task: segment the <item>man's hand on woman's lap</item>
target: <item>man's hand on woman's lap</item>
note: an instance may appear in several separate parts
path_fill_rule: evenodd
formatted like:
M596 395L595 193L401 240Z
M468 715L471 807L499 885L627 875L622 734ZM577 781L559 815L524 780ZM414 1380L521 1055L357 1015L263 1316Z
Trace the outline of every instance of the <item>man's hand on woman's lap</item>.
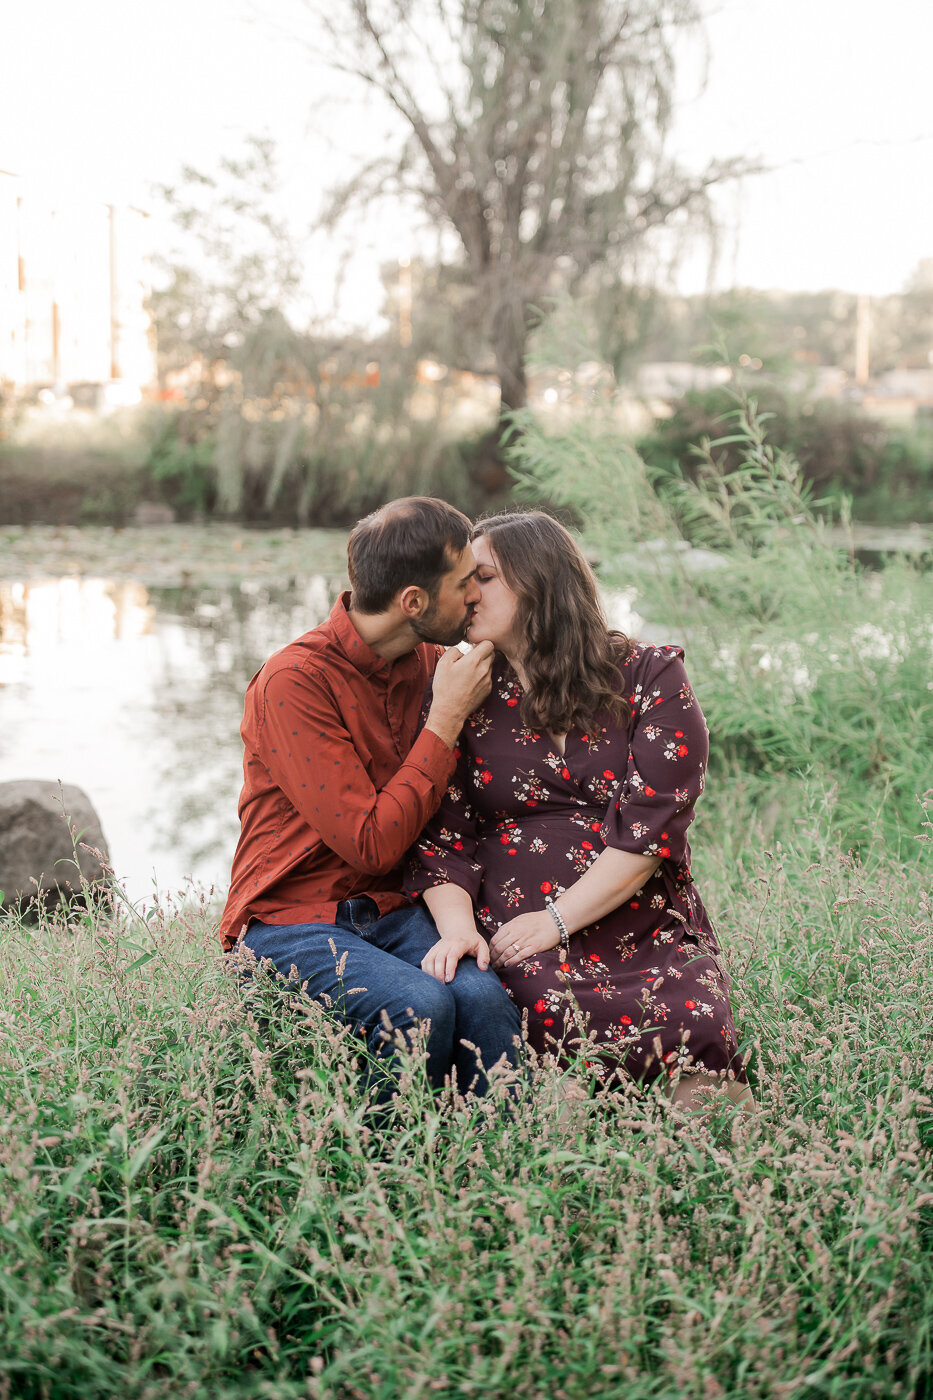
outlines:
M485 939L475 929L472 933L466 932L446 936L442 935L425 956L421 964L422 970L442 982L448 983L453 980L459 961L466 956L474 956L480 970L487 970L490 962L490 951Z

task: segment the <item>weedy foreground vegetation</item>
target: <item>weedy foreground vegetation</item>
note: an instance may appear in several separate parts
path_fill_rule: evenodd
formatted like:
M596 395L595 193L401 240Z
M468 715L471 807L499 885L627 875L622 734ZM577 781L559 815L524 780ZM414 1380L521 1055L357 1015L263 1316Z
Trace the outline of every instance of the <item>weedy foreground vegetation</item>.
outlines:
M829 545L790 459L770 451L747 404L732 425L745 444L739 469L720 470L711 444L698 482L655 481L607 428L548 438L527 423L514 464L525 490L576 509L608 578L635 583L655 635L686 637L689 667L714 733L711 783L695 828L695 873L719 926L759 1112L746 1117L714 1105L704 1120L684 1126L656 1095L595 1096L571 1125L555 1109L557 1070L536 1066L534 1090L511 1102L504 1086L482 1103L432 1100L413 1060L391 1124L377 1131L357 1090L356 1044L313 1003L285 1000L266 979L239 987L220 965L207 908L65 911L28 926L9 913L0 923L0 1079L4 1189L0 1205L0 1397L177 1397L348 1400L425 1396L656 1400L844 1400L933 1396L933 1067L930 1062L933 913L930 892L933 639L928 575L901 564L871 576ZM685 543L715 545L719 564L701 570Z

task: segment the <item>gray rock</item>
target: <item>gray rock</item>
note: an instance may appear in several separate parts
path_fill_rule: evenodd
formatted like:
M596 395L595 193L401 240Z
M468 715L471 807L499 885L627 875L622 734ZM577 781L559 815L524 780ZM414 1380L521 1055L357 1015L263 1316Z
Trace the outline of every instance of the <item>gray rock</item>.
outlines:
M160 502L142 501L136 506L133 517L133 524L138 527L160 527L174 524L177 518L175 510L169 505Z
M82 877L92 886L106 880L109 852L99 818L87 794L77 786L50 781L31 779L0 783L0 888L4 895L2 909L39 900L48 907L81 893ZM82 847L93 847L97 854ZM76 857L81 873L75 868Z

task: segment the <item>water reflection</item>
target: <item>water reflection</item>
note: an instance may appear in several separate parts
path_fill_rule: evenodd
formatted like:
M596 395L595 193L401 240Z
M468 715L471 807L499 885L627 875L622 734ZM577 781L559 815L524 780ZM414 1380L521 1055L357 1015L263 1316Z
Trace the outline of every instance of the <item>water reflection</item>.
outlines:
M320 573L309 578L273 582L246 579L225 587L147 588L136 581L66 578L30 583L0 581L0 781L30 777L75 783L87 790L100 815L115 868L133 899L181 888L187 878L224 890L238 830L237 799L243 777L239 734L245 688L270 653L326 618L345 580ZM637 634L641 621L632 609L632 590L605 597L611 624Z
M224 885L237 832L236 801L242 776L238 732L246 683L271 652L326 617L343 580L321 576L271 585L248 580L227 589L147 589L137 582L67 578L36 583L0 582L0 781L31 777L77 783L87 791L101 816L115 868L135 900L158 888L175 889L189 876L205 884Z
M0 684L6 684L16 672L16 658L22 659L28 649L37 652L51 648L58 649L76 639L91 647L146 634L150 629L154 612L149 603L147 590L135 581L118 583L110 580L66 578L34 583L0 582Z

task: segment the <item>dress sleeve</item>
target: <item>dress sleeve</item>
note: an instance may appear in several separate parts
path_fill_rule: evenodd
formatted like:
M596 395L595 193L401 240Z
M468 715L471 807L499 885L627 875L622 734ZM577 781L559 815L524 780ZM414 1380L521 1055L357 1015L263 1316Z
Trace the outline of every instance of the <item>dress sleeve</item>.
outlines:
M641 855L656 855L682 865L686 858L688 828L693 819L695 803L704 788L709 739L705 718L688 681L680 647L647 648L629 697L634 709L626 774L611 797L600 833L607 846Z
M447 883L456 884L468 893L473 903L477 903L484 872L482 865L475 860L477 845L477 816L467 799L467 765L464 740L462 733L455 752L456 767L437 812L427 823L418 840L410 850L405 872L404 889L415 898L428 888Z

